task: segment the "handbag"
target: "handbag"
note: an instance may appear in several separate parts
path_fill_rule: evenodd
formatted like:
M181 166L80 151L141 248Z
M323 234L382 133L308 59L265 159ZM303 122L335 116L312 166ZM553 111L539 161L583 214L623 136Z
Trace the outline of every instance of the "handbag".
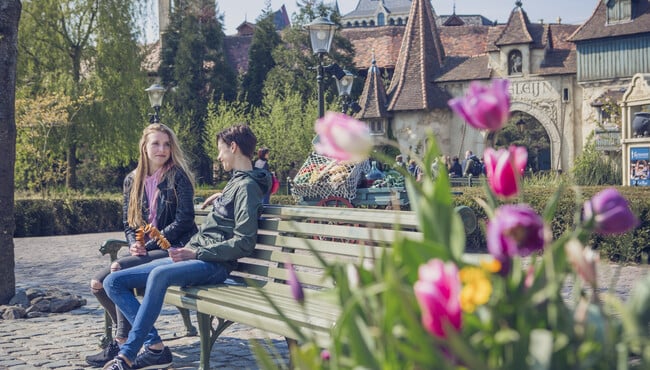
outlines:
M276 194L279 189L280 185L279 181L275 175L276 174L272 173L272 184L270 192L270 194Z

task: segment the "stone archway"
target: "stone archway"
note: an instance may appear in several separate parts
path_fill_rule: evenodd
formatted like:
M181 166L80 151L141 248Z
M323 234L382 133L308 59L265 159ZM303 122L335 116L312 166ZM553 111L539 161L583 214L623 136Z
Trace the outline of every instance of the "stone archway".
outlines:
M511 101L511 112L520 111L529 115L540 123L546 131L547 134L550 140L551 162L551 169L560 169L562 148L560 133L557 127L558 117L557 103L543 100L532 104L531 102L523 101Z

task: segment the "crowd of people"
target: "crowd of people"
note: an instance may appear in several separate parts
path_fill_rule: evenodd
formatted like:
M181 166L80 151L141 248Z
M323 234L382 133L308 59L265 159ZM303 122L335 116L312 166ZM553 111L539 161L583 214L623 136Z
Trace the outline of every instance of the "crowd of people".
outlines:
M444 155L434 161L432 165L432 173L436 176L441 165L445 167L450 178L470 177L477 177L485 174L484 163L482 159L473 154L472 150L467 150L464 159L461 161L458 156L454 156ZM418 181L421 181L423 173L422 169L417 163L416 159L410 159L407 164L404 160L404 156L400 154L395 157L394 168L402 168Z

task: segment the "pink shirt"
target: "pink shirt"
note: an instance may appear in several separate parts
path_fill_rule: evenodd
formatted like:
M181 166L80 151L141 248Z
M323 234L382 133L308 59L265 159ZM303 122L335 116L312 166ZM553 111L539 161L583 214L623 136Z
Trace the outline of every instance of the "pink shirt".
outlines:
M149 214L148 223L152 224L153 226L157 227L156 221L157 209L157 201L158 189L157 187L160 181L160 178L162 174L162 166L151 175L145 178L145 191L147 198L149 206Z

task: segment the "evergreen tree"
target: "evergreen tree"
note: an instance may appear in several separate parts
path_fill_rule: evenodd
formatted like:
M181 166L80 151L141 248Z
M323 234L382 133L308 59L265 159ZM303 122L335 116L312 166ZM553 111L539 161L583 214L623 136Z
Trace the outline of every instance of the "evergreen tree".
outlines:
M242 86L242 92L244 100L252 106L261 106L263 97L263 87L268 73L275 65L273 58L272 52L274 48L281 44L282 40L275 29L274 15L268 2L267 7L257 21L255 30L249 51L249 65L248 70L243 79Z
M217 15L214 3L208 0L190 1L178 1L172 12L170 28L163 36L162 62L159 71L164 85L172 88L175 93L169 97L174 110L174 116L179 118L179 138L183 143L183 147L191 159L199 183L212 183L212 161L206 151L206 140L211 139L206 136L206 121L208 104L213 101L218 102L222 99L232 102L236 95L236 75L226 61L224 48L223 15Z

